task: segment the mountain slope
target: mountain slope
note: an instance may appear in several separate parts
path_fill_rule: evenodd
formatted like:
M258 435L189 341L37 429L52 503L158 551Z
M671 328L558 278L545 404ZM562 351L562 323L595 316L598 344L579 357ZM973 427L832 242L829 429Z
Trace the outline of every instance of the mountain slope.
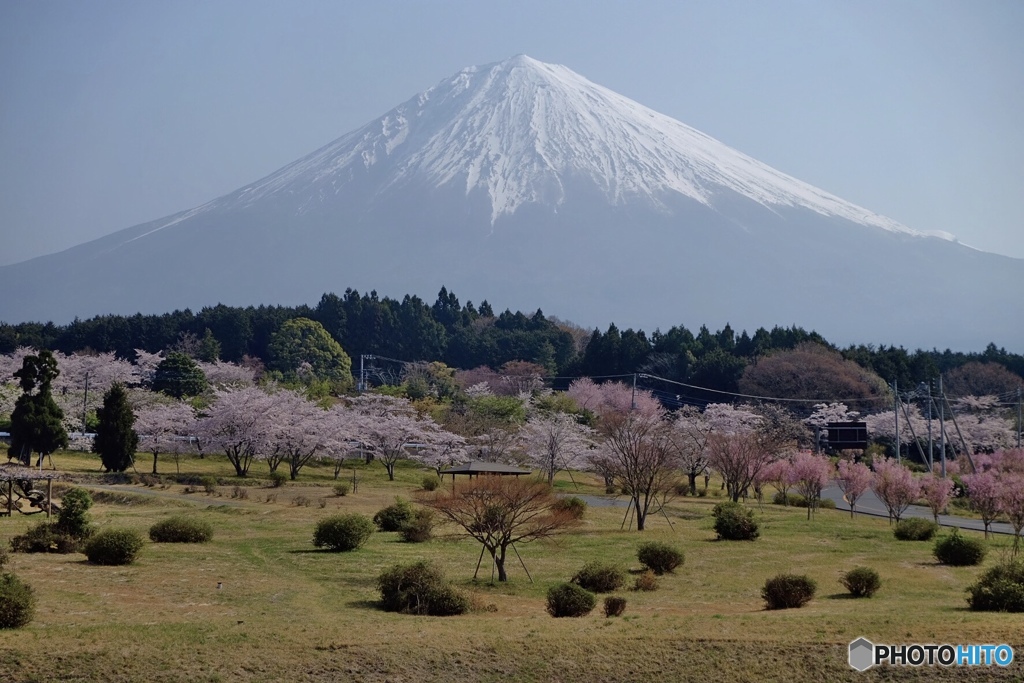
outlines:
M513 307L536 308L585 324L660 327L681 323L752 327L794 323L820 331L831 339L977 348L990 340L1009 345L1024 337L1022 324L1009 315L1024 277L1024 262L968 249L946 238L924 235L775 170L687 126L592 83L568 69L519 56L500 63L463 70L375 120L257 182L189 211L128 229L57 254L0 269L0 290L14 294L0 300L0 320L66 319L106 312L156 312L189 305L313 302L324 292L353 286L399 296L409 291L431 299L443 283L458 294Z

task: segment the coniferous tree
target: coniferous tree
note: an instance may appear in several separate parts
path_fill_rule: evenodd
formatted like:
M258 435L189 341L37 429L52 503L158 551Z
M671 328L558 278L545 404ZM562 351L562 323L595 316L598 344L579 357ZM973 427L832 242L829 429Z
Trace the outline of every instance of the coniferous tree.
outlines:
M39 453L40 463L45 456L61 448L67 448L68 438L62 422L63 413L52 397L52 382L59 374L56 360L50 351L44 350L37 355L29 355L24 358L22 368L15 373L23 393L18 399L11 415L11 444L8 450L9 455L17 458L24 464L29 464L32 452Z
M100 454L105 471L123 472L133 464L135 452L138 446L138 436L134 430L135 417L128 399L127 393L123 385L116 383L105 393L102 407L97 411L99 423L93 445L93 452Z

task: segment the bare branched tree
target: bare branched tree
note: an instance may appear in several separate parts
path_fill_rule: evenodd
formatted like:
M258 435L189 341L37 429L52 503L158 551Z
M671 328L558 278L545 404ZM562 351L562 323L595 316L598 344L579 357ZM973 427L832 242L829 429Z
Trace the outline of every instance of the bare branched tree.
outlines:
M577 523L569 512L551 509L556 500L550 486L540 481L508 476L483 476L457 485L451 491L438 493L435 497L423 499L422 503L436 511L444 518L460 527L466 534L480 542L492 558L501 582L507 581L506 558L508 548L553 535Z

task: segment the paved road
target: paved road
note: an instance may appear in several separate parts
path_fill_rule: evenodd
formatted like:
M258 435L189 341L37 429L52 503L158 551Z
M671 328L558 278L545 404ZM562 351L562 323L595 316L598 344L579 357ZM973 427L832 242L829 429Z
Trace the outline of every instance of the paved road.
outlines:
M855 513L888 518L888 513L886 507L870 489L857 500ZM939 524L943 526L984 531L984 526L981 520L951 515L939 515ZM822 491L822 498L833 500L839 510L850 511L850 506L843 498L842 491L836 486L831 486ZM933 518L930 508L922 506L911 505L903 517L919 517L929 519ZM990 526L990 532L1013 535L1013 530L1009 523L994 522Z

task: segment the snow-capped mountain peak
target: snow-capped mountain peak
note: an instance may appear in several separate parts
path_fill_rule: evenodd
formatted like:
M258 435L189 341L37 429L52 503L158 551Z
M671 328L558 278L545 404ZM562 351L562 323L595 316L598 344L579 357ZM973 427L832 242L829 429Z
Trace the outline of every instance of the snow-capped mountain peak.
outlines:
M374 167L387 165L386 187L412 179L462 188L467 195L481 190L489 198L492 223L528 203L559 204L566 199L568 181L588 181L613 205L641 199L658 206L673 193L712 207L716 195L727 189L767 207L799 207L896 232L924 235L774 169L686 125L590 81L565 66L543 63L522 54L501 62L462 70L377 119L238 193L234 200L247 203L283 189L318 202Z

